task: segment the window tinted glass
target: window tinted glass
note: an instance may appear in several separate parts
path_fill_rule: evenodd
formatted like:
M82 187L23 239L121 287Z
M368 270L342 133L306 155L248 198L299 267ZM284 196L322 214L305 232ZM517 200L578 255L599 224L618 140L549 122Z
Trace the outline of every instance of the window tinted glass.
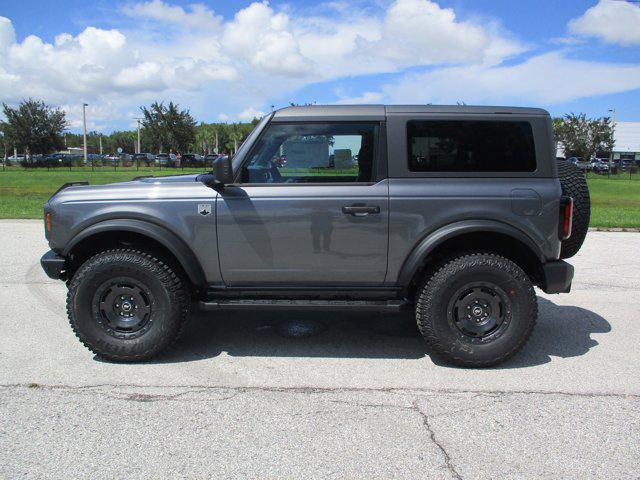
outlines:
M484 121L428 121L408 121L407 126L409 165L410 171L421 172L519 172L534 171L536 167L534 140L530 122Z
M304 124L284 124L274 123L269 125L258 141L242 171L242 183L316 183L339 182L370 182L373 178L373 167L375 163L378 127L374 124L346 124L342 123Z

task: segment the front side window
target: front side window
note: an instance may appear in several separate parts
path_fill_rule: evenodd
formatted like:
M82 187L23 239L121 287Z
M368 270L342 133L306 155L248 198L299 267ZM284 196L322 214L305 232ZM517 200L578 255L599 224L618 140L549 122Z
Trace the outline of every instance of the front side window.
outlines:
M417 120L407 122L408 159L410 171L417 172L530 172L536 170L536 162L533 132L530 123L518 121Z
M371 123L352 123L294 124L272 123L261 136L251 153L241 172L241 182L265 184L280 183L364 183L373 181L377 150L378 125Z

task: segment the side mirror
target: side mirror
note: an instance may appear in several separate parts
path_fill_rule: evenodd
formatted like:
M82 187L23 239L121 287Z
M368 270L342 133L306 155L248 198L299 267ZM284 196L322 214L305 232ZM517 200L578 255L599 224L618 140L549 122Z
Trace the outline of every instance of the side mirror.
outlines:
M219 157L214 161L212 173L204 174L200 176L200 181L207 186L214 189L222 189L226 185L233 183L233 171L230 157L226 156L222 157Z

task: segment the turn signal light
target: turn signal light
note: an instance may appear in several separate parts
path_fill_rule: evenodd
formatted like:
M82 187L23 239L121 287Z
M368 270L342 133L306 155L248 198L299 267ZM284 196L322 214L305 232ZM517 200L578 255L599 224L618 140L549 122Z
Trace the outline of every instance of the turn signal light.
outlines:
M51 214L52 213L48 212L46 213L45 214L45 229L47 233L50 233L52 228L51 215Z

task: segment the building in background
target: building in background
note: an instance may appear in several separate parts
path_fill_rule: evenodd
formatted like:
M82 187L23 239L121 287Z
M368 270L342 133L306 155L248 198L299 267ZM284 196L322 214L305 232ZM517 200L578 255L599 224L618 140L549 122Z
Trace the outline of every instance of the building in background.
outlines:
M617 159L640 160L640 122L616 122L615 125L614 136L615 144L612 158Z

